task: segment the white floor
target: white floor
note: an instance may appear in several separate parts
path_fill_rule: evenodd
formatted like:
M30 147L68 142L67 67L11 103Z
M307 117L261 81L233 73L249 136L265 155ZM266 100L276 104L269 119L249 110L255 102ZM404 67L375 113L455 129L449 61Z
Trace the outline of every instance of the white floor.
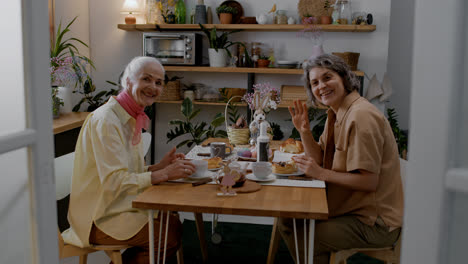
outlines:
M227 215L218 215L218 222L223 222L246 223L256 224L273 225L273 217L255 217L249 216ZM102 252L96 252L88 255L88 264L106 264L110 262L110 260L105 253L101 251ZM78 257L73 257L60 260L60 264L78 264L79 262ZM186 212L179 212L181 220L182 221L185 219L190 220L194 220L194 214ZM203 214L204 221L212 221L213 215L211 214ZM196 233L192 235L197 235Z

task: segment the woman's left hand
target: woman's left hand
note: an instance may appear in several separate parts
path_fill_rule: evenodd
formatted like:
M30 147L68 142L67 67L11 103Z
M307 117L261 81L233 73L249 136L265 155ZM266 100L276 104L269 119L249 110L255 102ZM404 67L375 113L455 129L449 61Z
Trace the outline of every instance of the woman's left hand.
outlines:
M177 160L186 158L185 157L185 155L181 153L176 153L176 147L175 147L172 149L167 153L164 156L161 160L157 165L154 165L158 168L156 170L162 169L168 166Z
M320 180L325 180L324 169L317 164L315 160L311 157L307 157L303 155L298 155L300 156L293 156L292 158L295 162L298 168L305 173L305 176Z

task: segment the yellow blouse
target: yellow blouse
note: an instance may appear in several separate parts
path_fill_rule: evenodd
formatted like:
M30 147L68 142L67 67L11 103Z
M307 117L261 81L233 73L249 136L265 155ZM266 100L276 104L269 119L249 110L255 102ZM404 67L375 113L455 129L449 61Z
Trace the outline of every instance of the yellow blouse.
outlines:
M62 234L65 242L71 244L82 247L89 246L89 235L93 223L104 232L114 238L120 240L128 239L135 235L147 222L147 214L143 211L132 208L132 202L138 194L142 192L151 185L151 172L144 166L143 147L141 142L134 147L131 142L136 120L128 114L113 97L108 102L96 110L87 117L80 132L76 147L68 217L71 227Z

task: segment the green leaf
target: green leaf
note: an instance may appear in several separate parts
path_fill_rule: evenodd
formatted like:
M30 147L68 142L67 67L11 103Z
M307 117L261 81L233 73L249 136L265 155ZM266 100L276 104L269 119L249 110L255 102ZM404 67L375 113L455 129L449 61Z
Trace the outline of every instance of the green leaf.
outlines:
M169 123L171 125L182 125L184 122L181 120L176 119L174 120L170 120Z
M100 92L93 97L94 100L98 100L107 93L105 92L107 91L102 91Z
M200 113L201 109L198 109L193 112L192 113L188 118L188 120L192 120L194 118Z
M211 122L211 124L213 127L217 127L221 125L225 122L225 117L222 115L218 117L214 117L216 118Z
M191 100L189 98L185 98L183 102L182 101L181 110L182 114L187 118L189 118L192 113L193 109L193 105Z

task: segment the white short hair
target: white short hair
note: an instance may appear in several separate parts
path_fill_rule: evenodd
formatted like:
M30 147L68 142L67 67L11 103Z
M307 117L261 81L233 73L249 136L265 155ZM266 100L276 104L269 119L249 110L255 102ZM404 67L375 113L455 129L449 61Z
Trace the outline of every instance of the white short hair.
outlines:
M129 79L134 82L135 82L138 74L139 74L143 67L149 64L153 63L157 65L161 68L163 75L165 75L165 71L163 66L158 59L157 59L153 57L143 56L139 56L134 58L129 62L125 68L125 69L121 78L121 85L123 89L124 90L129 89L127 79Z

